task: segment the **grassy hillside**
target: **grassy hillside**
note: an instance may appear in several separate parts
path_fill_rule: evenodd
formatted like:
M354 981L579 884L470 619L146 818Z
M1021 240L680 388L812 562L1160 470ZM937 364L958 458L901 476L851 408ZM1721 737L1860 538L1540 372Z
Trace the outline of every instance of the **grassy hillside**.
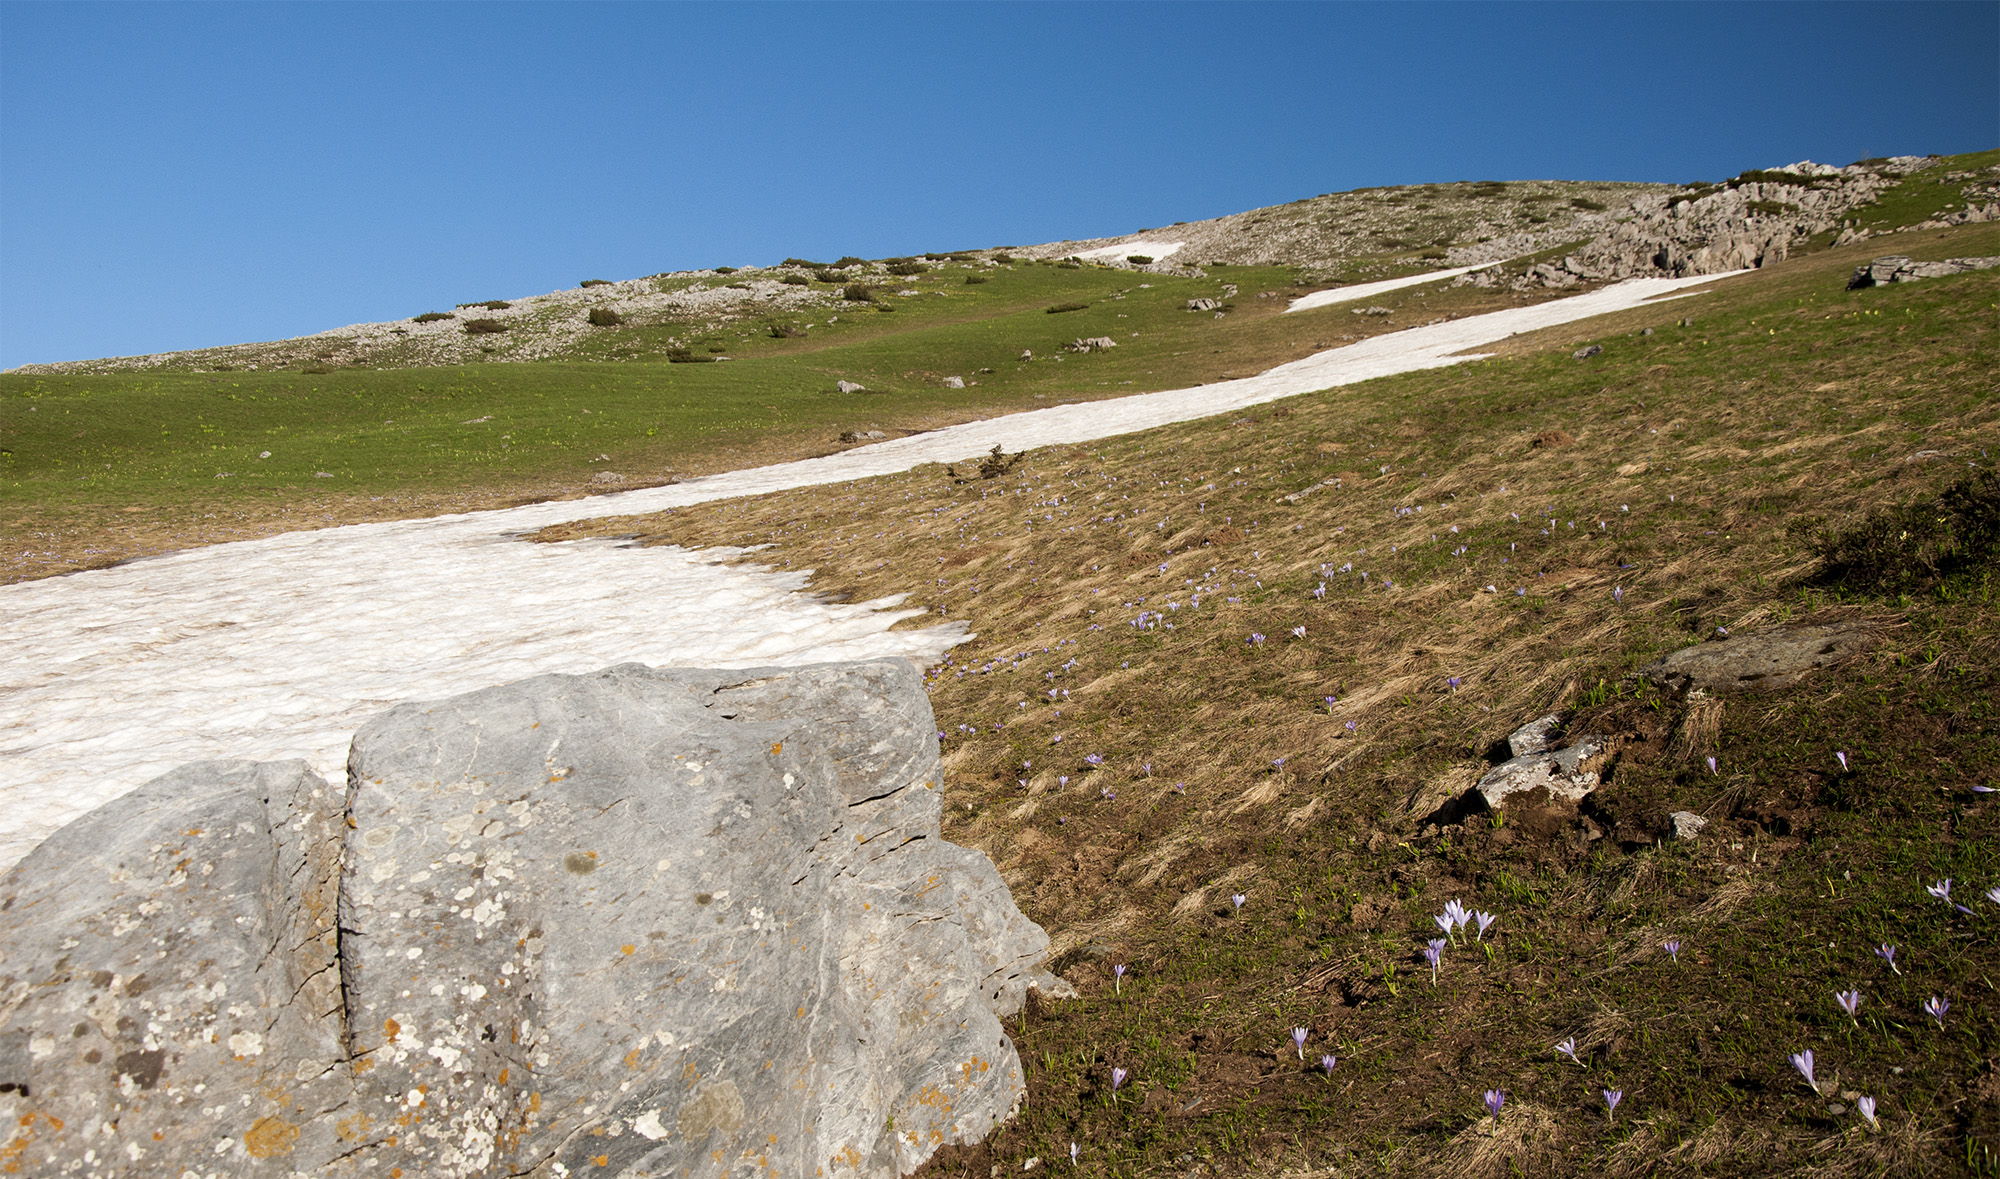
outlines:
M550 530L549 540L598 530L687 544L770 544L758 559L815 568L821 589L862 597L906 590L980 635L930 676L948 763L948 836L992 854L1083 998L1035 1006L1013 1025L1032 1086L1021 1117L984 1145L942 1156L927 1174L982 1177L1065 1160L1072 1141L1095 1174L1942 1174L1999 1163L2000 907L1999 805L1972 786L2000 786L1995 570L1900 593L1819 578L1807 540L1985 469L2000 448L2000 273L1846 292L1864 245L1797 260L1696 296L1517 341L1514 356L1291 399L1262 411L1028 456L1004 477L952 479L940 470ZM1867 662L1780 693L1689 704L1635 680L1633 668L1715 630L1858 617L1882 637ZM1549 710L1619 746L1608 781L1570 821L1434 817L1513 727ZM1418 952L1450 899L1499 915L1485 939L1449 949L1434 984ZM1903 252L1936 257L2000 252L2000 226L1903 235ZM1670 810L1705 813L1712 825L1693 843L1662 842ZM1815 1098L1786 1059L1809 1047L1830 1087ZM1926 894L1949 876L1969 916ZM1858 1095L1878 1100L1879 1131L1852 1112ZM1852 1022L1833 997L1851 987L1864 997ZM1950 1003L1941 1028L1920 1009L1933 995ZM1481 1105L1487 1089L1508 1094L1497 1121ZM1898 974L1874 950L1896 944ZM1607 1118L1602 1089L1625 1095Z
M903 592L979 635L929 676L946 756L950 838L990 853L1082 997L1034 1005L1011 1026L1031 1084L1021 1115L979 1147L945 1151L926 1174L980 1179L1063 1162L1103 1175L2000 1174L2000 902L2000 801L2000 665L1991 498L1940 496L2000 453L2000 270L1848 292L1853 266L1887 252L1926 258L2000 254L2000 225L1906 230L1950 210L1949 161L1882 199L1875 241L1812 251L1695 296L1510 340L1495 359L1304 396L1229 417L1029 454L995 477L942 469L549 530L541 539L640 532L654 543L768 545L757 560L814 569L817 590L860 598ZM916 430L1007 410L1245 375L1339 341L1543 297L1471 288L1415 288L1375 301L1391 314L1279 313L1304 278L1295 267L1212 268L1202 277L1026 262L974 268L948 258L875 298L796 322L624 326L589 338L597 359L416 369L0 376L0 483L9 579L278 528L576 495L606 468L645 481L827 451L849 429ZM1784 692L1689 701L1644 685L1633 670L1706 635L1804 621L1859 621L1876 637L1866 658ZM1551 711L1616 747L1606 781L1576 815L1459 813L1449 808L1516 725ZM1485 937L1448 947L1435 981L1419 952L1451 899L1499 917ZM1677 809L1710 819L1697 841L1663 839ZM1809 1092L1786 1058L1810 1047L1826 1089ZM1062 343L1112 336L1111 352L1062 353ZM1183 310L1195 296L1225 298L1223 317ZM1949 877L1962 913L1926 890ZM664 363L673 349L729 362ZM1940 562L1941 535L1973 546Z
M984 284L915 279L920 294L851 305L794 338L747 326L712 340L728 362L590 361L375 370L0 375L0 525L23 539L0 562L10 581L172 548L299 527L491 506L584 493L594 472L615 471L639 484L833 451L846 431L878 429L897 435L1024 408L1246 375L1329 345L1435 318L1517 304L1528 296L1458 289L1404 291L1376 302L1394 313L1360 317L1341 307L1281 317L1289 297L1304 292L1289 269L1220 267L1202 280L1023 262L989 269ZM1067 353L1066 343L1098 335L1118 342L1109 352ZM1186 311L1189 298L1223 298L1225 314ZM839 393L840 380L864 384L866 393ZM649 348L646 328L627 337Z

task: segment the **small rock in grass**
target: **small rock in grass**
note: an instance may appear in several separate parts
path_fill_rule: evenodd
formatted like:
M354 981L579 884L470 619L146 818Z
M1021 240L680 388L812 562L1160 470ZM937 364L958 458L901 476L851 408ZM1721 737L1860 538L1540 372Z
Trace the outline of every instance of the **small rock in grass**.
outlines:
M1675 841L1687 841L1696 839L1708 823L1706 817L1687 811L1677 811L1670 814L1671 836Z
M611 471L601 471L594 474L589 481L595 484L621 484L627 481L627 477L622 474Z
M1593 344L1577 350L1572 353L1572 358L1579 360L1587 359L1601 354L1603 350L1600 345Z

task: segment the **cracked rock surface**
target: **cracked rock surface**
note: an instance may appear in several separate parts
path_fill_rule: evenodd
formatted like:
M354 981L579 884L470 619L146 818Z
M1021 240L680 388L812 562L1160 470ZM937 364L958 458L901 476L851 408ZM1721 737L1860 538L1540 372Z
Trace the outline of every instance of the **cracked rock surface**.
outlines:
M890 1177L911 1171L943 1143L976 1140L1013 1111L1023 1092L1019 1062L999 1023L1034 985L1061 986L1040 970L1046 936L1020 913L987 859L939 838L942 781L932 714L912 665L887 661L751 671L656 670L631 663L584 676L547 676L383 714L356 734L345 793L325 786L300 763L207 762L183 767L61 831L0 881L0 1149L47 1173L102 1175L675 1175L778 1174Z

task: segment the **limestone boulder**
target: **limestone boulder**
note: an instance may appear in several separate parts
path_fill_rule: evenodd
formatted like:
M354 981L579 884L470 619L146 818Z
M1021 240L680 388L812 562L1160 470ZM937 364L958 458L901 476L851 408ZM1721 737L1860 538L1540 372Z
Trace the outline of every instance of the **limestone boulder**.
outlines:
M1035 985L1063 988L1040 969L1047 938L1019 912L988 860L939 838L942 780L933 718L914 666L895 660L756 671L665 671L629 664L582 676L550 676L386 712L355 735L345 792L326 787L296 763L204 763L177 771L64 830L0 880L0 1107L16 1157L94 1161L92 1175L138 1175L721 1176L746 1172L893 1179L947 1143L976 1140L1013 1111L1023 1092L1020 1064L999 1023Z

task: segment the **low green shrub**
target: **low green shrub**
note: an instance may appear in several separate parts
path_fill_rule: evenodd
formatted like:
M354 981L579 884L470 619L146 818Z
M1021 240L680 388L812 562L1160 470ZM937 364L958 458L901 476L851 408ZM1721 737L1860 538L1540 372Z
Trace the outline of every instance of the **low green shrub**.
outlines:
M461 309L473 307L480 307L490 310L503 310L511 308L511 304L504 300L493 299L495 300L477 301L469 303L462 303L456 306Z
M991 256L991 260L997 264L1004 265L1010 265L1015 261L1014 257L1006 253L996 253Z
M581 281L579 286L586 289L599 286L612 285L610 280L594 279L590 279Z
M1045 309L1046 313L1053 314L1084 310L1091 306L1087 303L1067 302L1050 306Z
M989 281L988 276L981 274L968 274L964 281L966 285L976 285L985 283Z
M1420 252L1419 257L1425 260L1443 260L1448 256L1446 250L1436 247L1429 247Z
M683 364L688 363L711 363L716 359L712 356L697 355L687 348L683 347L668 348L666 353L669 363Z
M1812 554L1822 562L1817 580L1863 593L1890 595L1935 589L1945 592L1974 583L1988 583L2000 563L2000 472L1986 471L1948 486L1934 498L1925 495L1909 504L1880 509L1853 526L1838 530L1816 518L1795 523L1791 531L1803 535Z
M452 313L429 311L412 318L413 323L429 323L456 318Z
M1769 216L1784 216L1796 211L1796 206L1778 201L1759 200L1746 202L1746 208L1749 212Z
M802 338L807 334L805 330L792 324L778 323L774 322L768 325L767 330L770 338L781 339Z
M833 263L831 269L843 269L853 266L866 264L866 259L853 256L843 256Z
M789 267L794 267L811 270L824 269L828 264L794 257L784 259L782 265Z
M1604 211L1608 206L1602 203L1586 197L1575 197L1570 202L1571 208L1588 211Z
M1055 264L1057 268L1074 270L1083 268L1083 264L1080 260L1073 258L1067 258L1060 261Z
M623 318L617 311L607 308L591 308L587 314L587 322L593 326L617 326L623 323Z
M847 301L854 302L874 302L874 295L872 291L867 285L860 283L849 283L842 292L842 298Z
M913 260L901 260L890 263L887 267L888 273L899 276L910 276L928 273L929 267Z
M494 334L504 332L509 329L506 325L497 320L489 318L477 318L465 322L464 331L469 335Z
M737 268L726 266L721 266L712 268L714 273L722 275L726 275L735 273Z
M1765 183L1787 185L1809 188L1816 187L1819 182L1818 178L1798 173L1774 170L1749 170L1726 182L1731 189L1747 183Z
M1135 254L1127 256L1126 261L1131 264L1140 266L1151 264L1154 260L1151 256Z
M828 270L822 270L814 272L813 279L823 283L834 284L844 281L844 276L834 271Z
M780 280L784 285L805 286L810 286L810 280L806 276L797 274L786 274Z

